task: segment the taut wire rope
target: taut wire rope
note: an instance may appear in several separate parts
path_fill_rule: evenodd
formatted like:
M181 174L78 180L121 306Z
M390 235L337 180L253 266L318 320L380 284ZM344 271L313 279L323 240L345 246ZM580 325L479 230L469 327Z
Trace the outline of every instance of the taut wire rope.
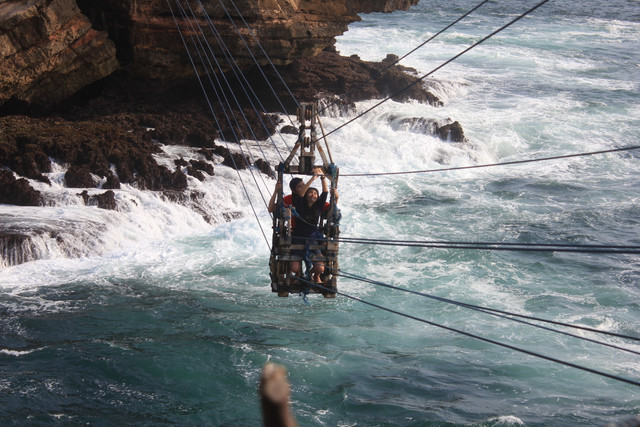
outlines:
M236 70L237 63L231 54L218 31L206 12L202 6L203 13L204 13L210 28L224 54L224 55L247 98L251 104L258 119L266 129L267 129L244 86ZM224 80L235 102L237 107L241 114L252 136L264 158L267 158L249 120L244 112L233 90L231 85L223 72L222 68L216 59L211 47L208 42L200 25L198 23L198 28L209 49L209 51L213 57ZM256 162L248 143L245 139L245 144L251 160L251 164L255 164ZM256 181L256 185L264 202L266 207L268 204L265 199L263 192ZM264 178L262 174L258 174L264 187L267 188ZM198 22L190 5L189 7L196 23ZM251 173L255 182L255 176L252 171ZM233 107L229 106L229 110L233 111ZM235 114L231 113L235 121ZM277 148L272 139L273 146ZM241 146L241 140L237 143ZM240 70L240 75L244 76Z
M209 26L214 32L219 43L224 50L226 58L232 58L229 61L234 70L234 74L238 80L246 96L262 125L266 133L269 134L269 138L277 153L284 162L284 158L274 141L266 125L262 119L253 101L254 98L261 110L270 122L273 128L277 130L277 125L273 120L271 116L267 111L239 66L227 46L214 24L200 0L196 0L207 20ZM284 145L289 149L291 149L280 132L276 131L283 141ZM238 78L238 73L235 72L236 68L243 79ZM247 87L252 94L252 98L247 92ZM236 26L237 33L242 37L242 36ZM245 46L249 51L249 48L245 42Z
M334 100L325 106L317 113L318 115L347 96L363 86L367 82L372 81L375 77L380 75L394 66L402 60L422 47L437 37L441 34L455 25L479 8L491 0L484 0L467 12L444 28L420 44L379 71L376 71L369 79L362 82L344 94L338 97L338 99Z
M183 17L188 21L194 32L202 36L204 42L224 81L246 124L255 141L258 140L248 119L242 110L241 106L233 90L231 85L223 72L222 67L216 57L207 39L189 2L185 1L190 11L197 28L197 32L192 23L191 18L186 15L186 12L178 2L180 8L183 12ZM235 136L241 152L245 159L250 165L256 163L250 148L247 143L245 143L251 162L247 161L247 156L244 152L242 145L243 136L238 122L236 116L233 112L233 108L224 90L224 86L221 85L218 76L209 59L200 37L198 37L198 41L205 55L218 84L229 109L229 114L233 119L238 130L241 134L239 139L234 130L233 124L229 122L230 127ZM251 168L250 167L250 172L265 206L266 208L268 204ZM261 174L259 174L264 186L267 187ZM218 94L218 92L212 82L212 89ZM226 53L222 44L221 47L226 57ZM216 37L218 36L217 31L213 33ZM222 104L218 95L219 102ZM221 43L219 39L218 41L219 45ZM229 118L225 111L225 115Z
M216 117L214 109L201 78L194 60L191 54L187 43L182 33L182 31L170 3L170 0L166 0L168 6L181 39L184 45L186 51L204 95L210 110L222 134L221 128ZM271 249L270 243L260 222L256 211L238 167L232 155L231 159L248 201L268 248ZM223 139L228 148L228 145L225 138L223 136ZM175 1L179 5L178 0Z
M298 109L300 105L288 86L275 66L259 41L259 39L255 34L246 21L233 0L229 0L247 28L249 32L256 41L257 44L274 71L288 92ZM258 68L263 75L267 83L274 94L285 114L288 113L280 101L279 97L266 76L263 72L257 60L256 60L248 46L246 46L258 66ZM218 0L227 14L235 28L235 24L231 16L221 0ZM237 30L244 44L247 45L239 30Z
M358 177L391 175L414 174L441 172L472 169L521 164L545 161L579 157L618 152L640 149L640 145L633 145L631 146L621 147L610 149L588 152L579 153L555 156L539 158L512 161L500 162L489 164L475 165L433 169L408 171L363 173L349 173L341 174L341 177L349 177L360 176Z
M568 244L534 243L496 242L483 242L437 241L400 240L382 239L376 239L352 237L341 237L335 239L342 243L410 247L418 247L440 249L462 249L485 250L508 251L556 252L583 253L606 254L640 254L640 246L624 245ZM315 240L324 240L318 238Z
M398 91L388 96L346 122L327 133L326 136L332 134L363 116L393 98L399 95L450 63L471 50L512 25L549 1L550 0L543 0L536 5L509 22L478 41L451 58L432 70L420 77L414 80L414 81Z
M414 316L381 306L341 292L325 288L328 291L337 293L346 297L366 304L386 311L400 315L405 317L423 322L427 324L441 328L483 341L500 346L536 357L551 361L582 370L620 381L630 384L640 386L639 382L615 375L609 374L604 372L565 361L520 348L484 337L442 325ZM632 350L626 349L586 338L573 335L562 331L558 331L550 328L544 327L519 320L512 317L511 316L525 317L534 320L541 320L538 319L492 309L484 307L474 306L445 299L401 288L375 281L372 281L368 279L363 279L370 283L414 293L440 300L440 301L453 303L463 307L470 308L482 312L502 317L506 319L515 321L540 328L574 337L577 337L591 342L600 344L625 351L629 351L633 353L640 354ZM203 84L194 61L189 51L186 41L183 36L182 32L171 7L169 0L166 1L172 14L175 23L183 43L187 51L187 53L196 73L196 75L205 95L208 104L212 112L217 123L213 107L210 101ZM548 1L549 0L544 0L536 6L498 30L486 37L455 57L444 64L442 66L455 59L473 47L474 47L486 40L491 36L502 30L512 24ZM269 243L265 234L261 226L245 185L240 174L237 166L232 158L236 171L241 182L252 209L260 227L263 235L268 247ZM351 278L355 280L363 280L362 278L345 272L339 273L344 277ZM370 242L365 242L364 239L351 239L351 243L372 243ZM381 242L388 244L399 244L399 241L377 241L376 244L381 244ZM183 13L183 17L188 20L186 13L180 4L178 0L176 2ZM354 120L346 123L330 132L324 135L326 136L336 131L340 128ZM604 150L600 152L622 151L624 149L617 149L615 150ZM215 61L215 57L205 37L205 42L209 47L211 53ZM310 285L322 288L322 286L309 282ZM517 162L509 162L504 164L522 163L523 161ZM427 75L420 79L414 82L414 84L424 79ZM572 157L570 156L557 156L553 158ZM639 339L634 337L628 337L624 336L624 338L631 339ZM547 250L560 250L559 246L554 249L544 249ZM596 330L592 330L593 332L604 333L603 331ZM194 42L195 47L202 59L200 52ZM561 324L564 326L576 327L575 325L571 325ZM364 114L376 107L378 104L368 110ZM561 323L549 321L547 322L559 324ZM557 245L563 247L566 249L566 245ZM218 123L219 128L222 135L222 130ZM204 51L204 48L199 40L199 42ZM222 72L222 69L218 63L218 66ZM240 106L236 98L236 102L240 108ZM343 241L349 241L349 239L343 239ZM417 243L415 242L411 242L410 245ZM617 334L616 336L622 337L622 335ZM433 72L440 68L439 67L432 71ZM227 86L231 87L228 82L227 81ZM584 152L579 155L586 155ZM255 185L259 187L257 181ZM406 241L400 243L407 244ZM230 105L227 98L227 104ZM605 249L603 246L599 249ZM549 161L550 158L544 159ZM633 149L628 147L625 149ZM544 245L547 246L554 246L552 245ZM212 85L213 87L213 82L211 80ZM218 101L222 104L221 100ZM409 86L403 90L406 90ZM355 118L361 117L361 116L361 115ZM609 249L614 247L608 247ZM633 147L636 148L640 148L640 147ZM227 48L225 47L223 51ZM236 120L236 125L238 124Z
M324 291L334 292L337 294L358 302L395 314L433 326L466 336L472 338L535 357L584 371L618 381L637 386L640 386L640 382L630 379L566 361L539 353L521 348L492 339L437 323L412 315L374 303L370 302L354 296L316 284L306 280L302 280L308 284Z
M500 317L513 321L565 335L631 353L640 355L640 351L630 349L576 335L524 321L519 319L526 319L554 325L586 331L601 335L605 335L640 342L640 337L631 336L614 332L561 322L496 309L492 308L465 303L397 286L392 285L379 281L370 279L340 270L335 273L342 277L367 283L378 286L405 292L442 302Z

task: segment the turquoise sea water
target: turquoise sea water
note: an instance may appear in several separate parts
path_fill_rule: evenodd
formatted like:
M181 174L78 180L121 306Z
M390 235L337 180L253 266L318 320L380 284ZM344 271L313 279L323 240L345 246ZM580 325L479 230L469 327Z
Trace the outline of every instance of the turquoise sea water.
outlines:
M240 174L257 212L257 221L234 172L221 166L206 182L190 181L191 187L206 194L201 205L216 221L210 225L195 212L163 201L158 195L126 187L118 192L119 213L82 206L71 192L56 184L45 190L59 194L60 205L38 209L0 206L4 226L56 229L66 240L42 239L36 249L40 260L0 269L0 423L4 425L261 425L256 389L261 367L269 360L286 365L292 389L292 407L300 425L345 426L602 426L640 413L639 387L508 349L392 313L343 296L328 301L314 296L279 298L270 292L268 272L270 221L261 196L268 198L275 182ZM431 76L426 84L445 101L443 107L388 102L329 137L333 156L344 175L341 179L342 236L389 239L623 245L640 246L640 155L635 151L499 167L407 175L351 177L347 174L434 169L530 159L637 145L640 126L640 2L599 0L584 2L553 1ZM627 255L515 252L414 248L342 244L340 264L344 271L420 292L467 303L636 336L640 330L640 257ZM450 328L640 382L639 356L430 299L358 281L341 279L338 288L348 295ZM378 61L391 52L400 56L451 22L479 2L423 0L408 12L365 15L336 43L341 53ZM492 2L402 62L423 75L538 2ZM460 121L468 140L465 144L444 142L403 121L414 118ZM586 332L576 334L640 351L639 344ZM166 147L160 161L198 155L183 148ZM321 119L327 132L353 116L330 113ZM64 172L62 166L50 175L55 184ZM368 109L375 101L358 103L359 112ZM266 145L263 149L277 162L277 153Z

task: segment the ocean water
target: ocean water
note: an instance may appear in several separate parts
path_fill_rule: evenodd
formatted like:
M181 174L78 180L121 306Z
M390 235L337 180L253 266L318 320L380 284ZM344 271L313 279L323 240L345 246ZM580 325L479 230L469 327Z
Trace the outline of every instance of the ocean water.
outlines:
M257 386L262 365L270 360L287 366L292 390L292 408L300 426L602 426L640 413L640 390L637 386L520 352L515 347L640 383L640 358L634 354L417 295L344 278L339 281L340 296L330 301L316 296L279 298L269 290L268 264L271 223L265 206L275 182L252 171L237 172L221 166L203 182L190 178L190 187L204 196L192 203L212 218L208 223L198 212L166 201L160 195L125 186L115 194L120 207L117 213L81 205L76 192L60 185L65 168L62 164L49 175L54 185L37 189L57 195L59 204L40 209L0 206L3 229L50 231L33 238L30 263L0 267L0 423L4 425L176 425L255 426L261 424ZM339 166L343 237L379 239L640 246L640 154L637 150L516 165L413 174L363 176L359 174L440 169L549 157L638 145L640 125L640 2L634 0L552 1L432 75L424 82L444 101L444 107L387 102L329 136L333 158ZM640 336L640 259L639 255L439 249L342 243L339 264L345 272L441 298L633 336ZM337 43L339 52L381 61L389 52L401 56L480 2L465 0L423 0L408 12L363 15ZM493 1L401 62L422 76L536 4L530 1ZM469 141L460 144L442 141L406 119L459 120ZM583 331L569 332L639 352L638 342ZM170 164L175 157L197 158L196 152L182 147L166 147L158 160ZM246 143L246 152L265 154L276 164L280 155L270 143ZM327 111L321 120L327 132L356 115ZM293 141L286 135L273 139L282 154ZM506 348L434 325L450 328L512 346ZM364 301L421 319L430 324L368 305ZM358 113L376 104L376 100L357 103Z

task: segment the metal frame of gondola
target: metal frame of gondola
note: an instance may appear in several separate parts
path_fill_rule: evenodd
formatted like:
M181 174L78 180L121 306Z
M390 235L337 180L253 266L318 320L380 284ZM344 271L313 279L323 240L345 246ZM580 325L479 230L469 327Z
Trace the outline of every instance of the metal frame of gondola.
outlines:
M327 298L334 298L337 290L338 254L338 245L340 213L336 204L337 200L336 194L339 172L332 160L330 151L317 111L317 105L313 103L302 103L298 109L297 116L300 124L297 142L286 160L279 165L277 178L280 184L280 190L277 195L276 209L273 216L273 234L270 264L271 287L273 292L277 292L278 296L285 297L292 293L321 293ZM330 207L326 215L321 216L319 229L323 232L325 239L318 239L316 245L292 245L292 217L296 212L283 204L283 181L286 174L311 176L315 167L322 167L331 184L329 199ZM325 262L325 270L321 276L322 284L312 284L309 274L309 264L314 262ZM307 268L303 276L294 276L291 271L291 260L305 262ZM307 257L292 255L292 250L300 250L306 253L313 253L320 249L321 255L314 254ZM326 153L317 134L317 125L322 132ZM316 150L319 154L323 164L316 165ZM293 163L297 154L297 164Z

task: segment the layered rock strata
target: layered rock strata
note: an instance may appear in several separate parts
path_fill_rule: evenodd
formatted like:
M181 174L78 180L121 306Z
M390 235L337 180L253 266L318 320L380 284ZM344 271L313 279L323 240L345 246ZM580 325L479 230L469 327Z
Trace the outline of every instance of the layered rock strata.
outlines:
M74 0L32 0L28 1L8 1L0 4L0 106L11 99L28 103L45 103L55 102L65 98L87 85L112 73L119 66L116 60L114 44L108 39L106 32L96 31L87 18L81 13Z
M313 56L335 42L334 37L345 32L349 23L359 20L358 12L387 11L407 8L419 0L326 0L321 2L301 0L241 0L222 2L216 0L186 1L146 0L45 0L14 0L0 3L0 107L11 99L14 104L48 104L62 101L85 86L110 74L121 65L133 74L147 78L178 78L193 75L193 68L183 42L199 32L204 33L221 66L228 69L223 46L230 51L236 63L243 68L254 66L254 58L261 66L269 61L262 51L277 65L286 65L297 59ZM224 43L220 45L217 34ZM10 103L5 112L14 105Z
M263 48L274 65L286 65L294 60L313 56L334 43L336 37L347 31L349 23L360 20L358 13L385 12L408 8L419 0L239 0L222 2L218 0L181 1L151 0L141 2L133 0L79 0L80 7L91 19L97 28L107 30L118 47L119 58L137 74L147 77L179 77L193 74L190 61L184 50L183 39L192 46L191 37L200 33L205 34L209 45L219 59L222 67L227 67L222 46L226 46L242 69L254 65L254 59L262 65L268 64L268 60L262 53Z

